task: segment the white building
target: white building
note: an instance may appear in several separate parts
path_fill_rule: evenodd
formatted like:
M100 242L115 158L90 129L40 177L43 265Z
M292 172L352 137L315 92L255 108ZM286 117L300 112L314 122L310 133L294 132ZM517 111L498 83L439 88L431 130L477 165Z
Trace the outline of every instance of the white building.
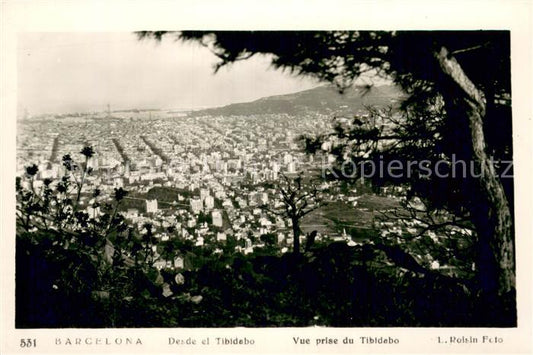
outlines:
M214 207L214 198L211 196L207 196L204 201L204 205L206 210L212 210Z
M192 228L196 226L196 221L193 219L189 219L187 222L187 226L188 228Z
M212 211L212 221L213 225L218 227L222 227L223 223L222 214L220 211L216 210L214 211Z
M203 202L209 195L210 197L210 194L209 189L201 189L200 192L200 198Z
M174 268L179 269L184 267L184 259L182 257L178 256L177 255L174 259Z
M290 162L287 166L287 172L291 174L296 173L296 166L294 162Z
M156 156L154 160L154 164L157 168L158 167L162 166L163 162L163 160L158 156L157 157Z
M203 204L201 199L197 198L194 198L190 200L191 209L192 213L197 214L202 210Z
M95 218L102 215L101 210L100 212L100 207L93 208L92 206L88 206L87 208L87 212L90 218Z
M156 213L158 210L158 203L156 199L152 199L154 200L146 200L146 212L149 213Z
M131 208L127 210L126 214L126 218L132 219L135 218L139 217L139 211L136 209L131 209Z
M293 160L292 155L288 153L287 152L284 156L283 161L284 164L286 165L290 164Z

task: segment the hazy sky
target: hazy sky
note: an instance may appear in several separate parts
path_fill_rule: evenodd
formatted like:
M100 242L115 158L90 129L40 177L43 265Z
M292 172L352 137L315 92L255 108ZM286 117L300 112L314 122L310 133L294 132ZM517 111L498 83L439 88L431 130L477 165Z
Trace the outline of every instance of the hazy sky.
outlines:
M105 110L108 102L112 109L137 108L192 108L208 106L219 106L235 102L246 102L262 97L299 91L314 87L319 84L312 79L296 77L270 67L268 58L255 56L249 60L236 63L213 74L213 66L218 60L209 50L199 45L177 42L169 38L158 44L151 40L138 41L133 33L26 33L19 36L18 55L18 87L19 109L27 109L32 115L47 112L63 112Z

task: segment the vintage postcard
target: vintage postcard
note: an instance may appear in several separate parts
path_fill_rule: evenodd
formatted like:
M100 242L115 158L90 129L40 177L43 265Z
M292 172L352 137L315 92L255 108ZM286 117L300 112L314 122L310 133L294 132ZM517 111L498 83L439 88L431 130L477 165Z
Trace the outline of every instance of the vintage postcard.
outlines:
M531 197L532 3L516 1L483 5L477 2L424 4L420 2L360 2L247 4L242 2L188 4L181 2L84 3L7 1L2 4L2 354L131 353L531 353Z

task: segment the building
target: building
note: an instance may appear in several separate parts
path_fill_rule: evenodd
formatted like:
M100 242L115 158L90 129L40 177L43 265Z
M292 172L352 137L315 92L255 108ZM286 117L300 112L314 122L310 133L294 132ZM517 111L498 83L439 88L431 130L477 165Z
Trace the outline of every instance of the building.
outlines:
M178 256L177 255L174 259L174 268L179 269L183 268L184 266L184 259L182 257Z
M222 227L223 223L222 214L220 211L216 210L212 212L212 221L213 225L218 227Z
M146 212L149 213L156 213L158 210L158 203L156 199L152 199L154 200L146 200Z
M190 200L191 209L192 213L197 214L202 210L203 206L202 200L198 198L194 198Z
M263 193L258 193L258 196L256 197L258 200L259 204L263 205L268 203L268 194L265 192L261 192Z
M296 164L294 162L290 162L287 166L287 173L292 174L296 173Z
M212 210L214 207L214 198L211 196L207 196L204 201L204 205L206 210Z
M96 207L88 206L87 208L87 212L90 218L96 218L102 215L101 210L100 212L100 207Z
M139 211L136 209L131 208L127 210L126 214L126 218L132 219L134 218L138 218L139 216Z
M209 189L205 189L203 187L200 191L200 198L203 202L209 195L210 197L210 194Z
M293 160L292 155L288 153L286 153L283 158L283 163L286 165L290 164Z
M153 163L155 167L159 167L162 166L163 162L163 160L158 156L156 156L153 161Z
M124 175L125 177L129 177L131 172L130 169L131 169L130 166L130 162L128 161L127 160L124 164Z

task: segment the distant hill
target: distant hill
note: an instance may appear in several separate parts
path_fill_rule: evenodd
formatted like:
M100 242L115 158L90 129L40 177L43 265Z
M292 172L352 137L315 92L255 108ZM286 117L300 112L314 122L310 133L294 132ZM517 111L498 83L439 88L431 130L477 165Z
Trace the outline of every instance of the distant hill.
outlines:
M361 87L356 87L348 89L341 95L334 86L323 86L291 94L272 96L259 99L251 102L231 104L226 106L206 109L190 112L189 115L194 116L201 116L205 115L218 116L262 114L288 114L293 115L305 113L342 114L353 114L359 111L364 110L365 106L375 106L379 107L394 106L398 106L404 95L398 87L390 85L372 87L368 89Z

